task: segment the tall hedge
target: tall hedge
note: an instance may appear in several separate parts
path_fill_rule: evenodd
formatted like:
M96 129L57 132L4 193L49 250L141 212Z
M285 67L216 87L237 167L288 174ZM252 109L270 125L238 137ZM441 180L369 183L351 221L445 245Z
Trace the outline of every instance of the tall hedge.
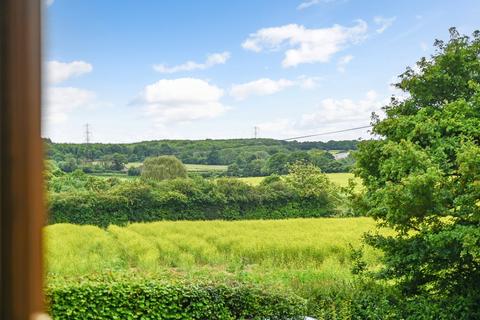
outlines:
M327 183L325 180L297 178L307 182L295 183L296 176L292 175L288 180L274 180L259 186L252 186L236 179L226 178L216 180L196 179L176 179L153 184L138 180L134 181L115 182L110 186L99 187L95 184L95 189L87 188L57 192L50 192L49 201L49 223L68 223L97 225L105 227L111 224L123 225L129 222L144 222L164 220L208 220L219 219L228 220L251 219L275 219L332 216L337 213L338 197L330 185L317 186L318 183ZM315 184L315 188L308 188L305 183ZM311 189L309 193L304 192Z
M74 282L70 281L53 281L46 290L49 312L54 320L67 319L201 319L219 319L223 320L236 319L302 319L306 311L306 301L293 294L280 293L267 291L258 287L244 284L229 285L169 283L163 283L159 281L135 280L110 281L102 280L98 281Z

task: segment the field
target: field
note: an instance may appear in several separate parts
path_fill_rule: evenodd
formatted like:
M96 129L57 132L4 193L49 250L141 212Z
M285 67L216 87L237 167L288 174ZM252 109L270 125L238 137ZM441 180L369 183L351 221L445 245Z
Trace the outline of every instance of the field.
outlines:
M206 172L210 171L217 172L223 172L227 170L229 166L225 165L214 165L194 164L185 164L186 167L188 172Z
M334 183L339 186L344 187L348 185L348 180L353 178L358 184L359 180L355 179L354 175L351 173L327 173L328 178ZM264 177L244 177L242 178L238 178L241 180L252 185L256 185L260 184Z
M210 171L217 172L223 172L227 170L228 169L228 165L215 165L195 164L185 164L185 168L186 167L188 172L206 172ZM128 168L133 167L138 167L142 165L142 162L131 162L126 164L127 169Z
M359 247L362 234L374 229L374 222L368 218L320 218L318 219L296 219L269 221L265 220L228 222L224 221L162 222L132 224L125 227L113 226L103 229L91 226L84 226L65 224L50 225L45 228L48 271L50 275L72 277L109 272L133 272L158 277L178 278L239 279L289 287L301 294L305 295L312 289L350 280L350 246ZM364 257L371 267L378 265L378 254L371 250L367 250Z

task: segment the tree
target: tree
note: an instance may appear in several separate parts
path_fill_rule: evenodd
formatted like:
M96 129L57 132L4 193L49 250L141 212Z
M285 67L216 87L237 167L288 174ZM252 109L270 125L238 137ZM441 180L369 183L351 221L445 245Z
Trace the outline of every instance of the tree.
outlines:
M126 156L122 154L116 153L112 155L111 160L111 169L113 170L120 171L124 169L127 162L128 161Z
M373 118L373 132L382 138L361 143L355 155L357 161L355 173L362 178L365 189L362 199L358 202L358 209L376 219L382 225L394 229L396 233L388 235L371 235L366 238L368 243L384 252L384 269L377 275L395 281L405 294L413 296L422 295L442 301L442 306L449 306L473 319L480 316L478 300L480 296L480 97L480 32L475 32L472 39L461 35L454 29L450 29L450 42L435 41L436 52L430 59L422 58L417 64L418 70L407 68L396 87L406 94L404 98L393 97L390 104L384 108L386 119Z
M187 178L187 171L184 165L180 160L173 156L160 156L158 157L151 157L144 160L141 176L145 178L157 180L162 180L180 178Z
M335 212L335 209L339 199L337 189L324 173L323 174L319 168L312 164L298 161L289 166L289 173L285 179L286 183L296 190L301 199L305 200L310 204L314 203L330 209L332 216Z
M68 154L65 159L66 160L58 162L58 166L65 172L71 172L75 171L78 167L78 165L77 161L72 154Z

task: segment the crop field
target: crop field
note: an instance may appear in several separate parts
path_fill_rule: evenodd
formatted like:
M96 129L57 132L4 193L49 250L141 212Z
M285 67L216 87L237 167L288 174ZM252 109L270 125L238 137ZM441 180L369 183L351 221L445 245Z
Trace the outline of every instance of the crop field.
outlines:
M136 272L163 277L229 278L263 282L287 286L302 293L312 288L351 279L350 268L350 246L359 247L361 237L364 233L374 229L374 221L368 218L319 218L315 219L264 220L227 222L223 221L212 221L176 222L168 221L132 224L124 227L113 226L103 229L97 227L66 224L49 225L45 229L47 265L49 274L59 276L78 276L111 272ZM365 258L371 267L378 265L378 253L366 249Z

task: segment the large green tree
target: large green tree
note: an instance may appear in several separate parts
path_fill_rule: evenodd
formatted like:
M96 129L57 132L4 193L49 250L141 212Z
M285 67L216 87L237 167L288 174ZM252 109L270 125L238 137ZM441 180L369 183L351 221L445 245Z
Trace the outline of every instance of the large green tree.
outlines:
M471 38L461 35L452 27L449 42L435 41L436 52L429 58L423 58L417 62L417 68L407 68L396 87L403 92L402 97L394 97L384 109L386 115L383 119L373 116L373 131L380 139L362 142L356 155L356 174L362 178L365 189L359 208L382 224L395 230L395 235L370 235L367 239L370 244L384 252L384 269L378 274L384 278L394 280L405 294L413 296L425 295L430 298L442 299L446 306L454 306L458 318L479 318L480 281L480 32L475 32Z

